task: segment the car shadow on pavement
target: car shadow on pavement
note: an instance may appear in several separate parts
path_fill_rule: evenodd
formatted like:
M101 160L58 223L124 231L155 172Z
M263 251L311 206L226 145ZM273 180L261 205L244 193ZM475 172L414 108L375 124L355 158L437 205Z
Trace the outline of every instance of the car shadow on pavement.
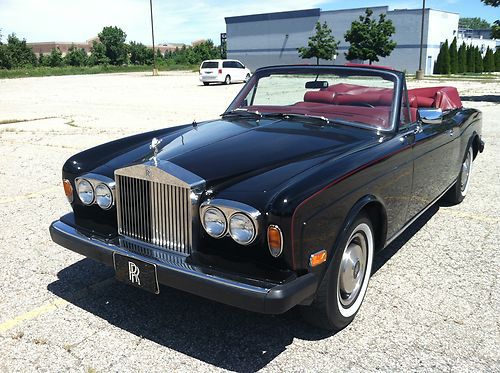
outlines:
M223 369L245 372L254 372L264 367L283 352L296 338L307 340L318 340L330 337L332 333L325 332L314 328L302 321L299 310L295 308L282 315L265 315L249 312L215 302L167 287L162 287L160 295L154 295L118 282L113 279L114 273L112 269L88 259L84 259L58 272L58 280L48 285L48 290L80 308L107 321L112 324L135 335ZM438 209L433 207L416 221L394 242L375 258L375 273L433 216Z
M475 95L473 96L461 96L461 101L465 101L482 102L480 101L495 103L500 103L500 95Z

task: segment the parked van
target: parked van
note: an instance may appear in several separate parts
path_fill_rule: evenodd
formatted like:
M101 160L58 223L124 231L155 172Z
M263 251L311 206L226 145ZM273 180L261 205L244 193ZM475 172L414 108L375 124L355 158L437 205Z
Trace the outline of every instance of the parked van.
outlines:
M246 82L251 76L250 70L243 65L239 60L207 60L202 62L200 67L199 78L204 85L208 85L211 83L220 83L229 84L232 82Z

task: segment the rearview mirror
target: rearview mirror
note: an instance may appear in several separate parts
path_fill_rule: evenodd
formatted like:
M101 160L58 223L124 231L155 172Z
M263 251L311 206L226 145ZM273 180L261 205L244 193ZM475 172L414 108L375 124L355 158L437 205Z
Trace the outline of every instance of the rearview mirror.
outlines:
M316 89L327 88L329 85L328 81L308 81L307 83L306 81L305 88L308 89Z
M438 108L420 108L422 109L418 109L418 115L421 122L425 124L438 124L442 123L443 115L442 109Z

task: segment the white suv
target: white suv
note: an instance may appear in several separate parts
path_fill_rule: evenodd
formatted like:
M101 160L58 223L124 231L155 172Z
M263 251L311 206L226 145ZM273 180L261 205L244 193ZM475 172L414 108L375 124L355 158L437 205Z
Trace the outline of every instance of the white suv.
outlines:
M202 62L200 67L199 78L204 85L208 85L213 82L228 84L236 81L247 82L251 75L251 71L247 68L238 60L207 60Z

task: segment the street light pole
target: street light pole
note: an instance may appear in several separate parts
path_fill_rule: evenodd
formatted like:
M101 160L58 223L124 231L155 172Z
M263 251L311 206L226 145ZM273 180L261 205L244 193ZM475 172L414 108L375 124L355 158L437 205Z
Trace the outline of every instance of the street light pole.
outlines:
M423 79L424 77L424 72L422 69L423 46L424 27L425 11L425 0L423 0L422 10L421 23L420 47L419 62L419 67L416 73L416 79Z
M156 64L156 54L154 36L154 28L153 17L152 0L150 0L150 8L151 28L152 40L153 60L153 76L158 76L158 70Z

